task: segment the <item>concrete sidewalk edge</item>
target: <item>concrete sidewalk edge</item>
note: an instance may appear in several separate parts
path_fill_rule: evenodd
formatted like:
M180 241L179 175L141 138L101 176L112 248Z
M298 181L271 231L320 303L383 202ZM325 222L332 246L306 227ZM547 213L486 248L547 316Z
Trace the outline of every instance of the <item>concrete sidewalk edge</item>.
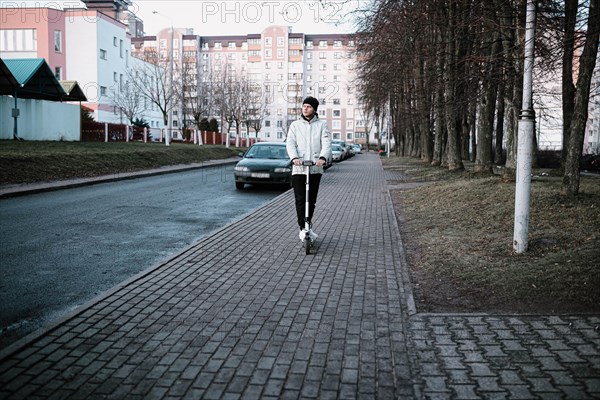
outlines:
M51 191L87 186L96 184L120 181L180 172L210 167L227 165L236 163L241 159L238 157L230 157L230 158L219 160L209 160L198 163L169 166L146 170L131 172L126 172L87 178L81 178L59 181L26 184L14 185L6 185L0 188L0 199L20 196Z

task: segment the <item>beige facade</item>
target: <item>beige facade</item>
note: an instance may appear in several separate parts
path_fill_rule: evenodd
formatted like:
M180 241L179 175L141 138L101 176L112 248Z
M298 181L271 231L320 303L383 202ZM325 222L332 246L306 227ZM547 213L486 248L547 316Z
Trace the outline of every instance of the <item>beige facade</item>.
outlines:
M174 75L179 79L186 74L195 74L194 79L185 79L187 83L207 84L219 74L234 74L261 88L266 99L262 127L258 133L244 126L241 130L243 136L256 137L260 140L284 141L289 123L299 117L302 99L309 94L317 98L321 103L318 110L320 117L326 120L334 138L351 142L365 143L364 126L358 104L353 68L355 59L353 36L344 34L315 34L293 33L288 26L271 26L259 33L235 36L195 36L190 30L174 29L173 56L176 71ZM139 57L153 53L162 58L168 58L171 53L170 27L163 30L156 36L132 38L132 54ZM186 125L191 126L193 121L183 105L173 114L174 127L182 127L186 118ZM213 107L208 113L220 120L217 108Z

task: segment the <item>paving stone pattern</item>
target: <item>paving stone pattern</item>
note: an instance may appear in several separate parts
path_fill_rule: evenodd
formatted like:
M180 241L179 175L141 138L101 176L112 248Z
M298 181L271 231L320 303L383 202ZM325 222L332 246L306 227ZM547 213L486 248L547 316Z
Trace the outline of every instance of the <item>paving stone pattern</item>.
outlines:
M383 170L376 154L363 154L331 168L323 177L314 227L320 235L314 253L306 256L297 235L292 193L288 191L262 207L204 239L167 262L123 284L38 336L25 340L0 352L0 399L179 399L274 399L515 398L600 398L599 317L528 317L418 314L414 306L400 238L386 183L399 177Z
M237 398L412 398L413 386L406 340L398 248L398 234L379 162L375 156L366 155L333 167L323 179L314 228L321 236L312 255L306 255L298 237L292 193L286 192L267 205L219 231L148 274L115 291L0 362L0 398L74 398L202 398L206 399Z

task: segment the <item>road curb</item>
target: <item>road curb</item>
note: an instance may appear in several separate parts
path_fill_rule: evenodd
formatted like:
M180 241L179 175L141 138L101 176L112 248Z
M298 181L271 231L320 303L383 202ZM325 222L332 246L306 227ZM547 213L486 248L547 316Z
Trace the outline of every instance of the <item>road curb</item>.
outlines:
M209 167L233 164L239 162L239 157L226 158L228 159L206 161L199 163L170 166L147 170L112 174L89 178L81 178L69 180L18 185L8 185L0 188L0 199L27 195L32 194L66 189L92 185L140 178L187 171Z

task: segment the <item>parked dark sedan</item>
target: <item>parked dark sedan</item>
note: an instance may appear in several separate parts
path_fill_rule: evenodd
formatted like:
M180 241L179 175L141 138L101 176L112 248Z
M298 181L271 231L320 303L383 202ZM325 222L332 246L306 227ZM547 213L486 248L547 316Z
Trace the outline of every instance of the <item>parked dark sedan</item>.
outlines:
M243 155L243 159L238 162L234 169L235 184L237 189L243 189L246 184L270 184L291 185L291 162L288 156L285 143L275 142L259 142L250 147Z

